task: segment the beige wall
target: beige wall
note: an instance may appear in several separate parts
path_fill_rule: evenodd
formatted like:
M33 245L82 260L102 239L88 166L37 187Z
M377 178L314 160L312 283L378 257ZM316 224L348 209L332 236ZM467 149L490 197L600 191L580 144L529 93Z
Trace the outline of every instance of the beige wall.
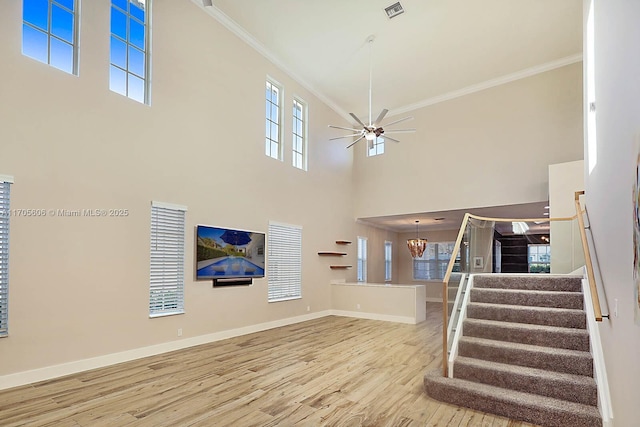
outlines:
M157 1L153 11L153 41L152 106L145 106L108 91L109 56L109 1L82 2L80 77L71 76L21 55L21 1L0 2L0 58L0 118L0 173L15 176L10 207L47 209L120 208L130 210L126 218L11 218L10 297L10 337L0 339L1 375L177 340L177 329L182 327L182 339L289 317L330 309L330 281L336 275L317 254L341 238L355 238L351 178L352 152L337 144L329 144L327 123L340 123L342 119L191 2ZM266 279L257 279L251 287L212 289L211 282L193 281L194 225L203 224L266 231L270 220L303 226L303 300L268 304ZM151 200L187 205L185 315L148 319L150 204ZM282 163L264 155L264 83L268 74L284 85L285 130L290 130L289 107L295 94L309 103L309 172L293 169L288 151ZM286 131L286 151L291 149L291 138Z
M575 202L575 192L584 190L584 160L549 165L549 212L551 218L568 218L576 215ZM569 273L584 265L585 261L577 219L570 221L558 221L550 223L551 249L551 272L559 274Z
M640 364L637 359L640 352L640 318L634 319L636 307L633 271L633 217L632 186L635 179L636 163L640 150L640 86L637 79L640 74L640 56L631 54L637 47L637 42L640 38L640 1L595 1L595 88L597 137L596 158L589 158L589 151L585 149L585 164L594 164L593 170L586 169L585 187L588 213L608 304L602 310L611 314L611 319L602 321L600 328L613 404L613 420L616 426L632 426L638 424L638 385L640 381ZM617 315L615 311L616 300L618 304Z
M399 144L389 143L384 155L368 158L363 157L364 145L356 147L354 163L355 195L355 213L357 217L369 217L414 212L423 212L535 202L548 200L548 164L583 159L582 138L582 72L581 63L568 66L421 109L411 113L416 119L408 123L418 131L413 134L403 134Z

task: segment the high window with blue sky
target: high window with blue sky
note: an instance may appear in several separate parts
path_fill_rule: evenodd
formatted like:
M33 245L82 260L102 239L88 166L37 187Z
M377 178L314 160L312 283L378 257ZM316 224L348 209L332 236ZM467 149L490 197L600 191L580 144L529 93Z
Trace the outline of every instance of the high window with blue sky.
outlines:
M111 0L111 27L110 50L110 89L115 92L139 102L149 104L149 12L150 0Z
M24 55L59 69L70 74L78 75L78 0L23 0L22 52Z

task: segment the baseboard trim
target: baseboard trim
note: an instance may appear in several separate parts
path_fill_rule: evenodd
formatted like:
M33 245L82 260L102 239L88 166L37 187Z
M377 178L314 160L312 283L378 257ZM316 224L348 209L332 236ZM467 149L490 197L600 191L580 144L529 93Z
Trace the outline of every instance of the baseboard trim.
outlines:
M317 312L258 324L174 341L134 349L66 363L7 375L0 377L0 390L16 387L90 370L151 356L235 337L320 318L335 314L330 310Z
M359 312L340 310L330 310L331 314L338 316L359 318L373 320L377 320L409 324L416 324L416 319L412 317L404 316L398 316L363 312Z

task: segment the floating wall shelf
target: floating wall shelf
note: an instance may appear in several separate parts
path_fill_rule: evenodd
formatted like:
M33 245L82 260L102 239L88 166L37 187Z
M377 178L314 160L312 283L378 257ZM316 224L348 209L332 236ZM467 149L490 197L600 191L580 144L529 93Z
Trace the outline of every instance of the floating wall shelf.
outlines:
M331 265L330 268L333 269L347 269L353 267L350 265Z
M351 241L342 240L338 240L337 239L336 244L341 245L348 245L352 243Z
M348 254L343 252L325 251L321 251L317 253L319 254L317 255L324 256L345 256Z

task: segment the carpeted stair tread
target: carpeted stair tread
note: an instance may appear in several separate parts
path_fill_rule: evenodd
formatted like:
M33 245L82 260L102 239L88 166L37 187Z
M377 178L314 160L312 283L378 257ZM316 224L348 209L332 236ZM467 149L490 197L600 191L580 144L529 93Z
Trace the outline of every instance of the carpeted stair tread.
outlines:
M589 352L516 343L464 336L459 340L458 351L459 356L476 358L496 362L573 374L591 376L593 375L593 360Z
M499 304L494 304L470 302L467 306L467 316L471 318L475 318L521 323L527 323L543 325L586 329L586 315L584 310L579 310L559 308L526 306Z
M465 336L540 346L559 348L582 351L590 351L589 332L585 329L567 328L561 327L480 319L466 318L463 324L463 330Z
M557 291L548 291L517 289L485 288L473 288L471 291L471 301L476 302L499 304L516 305L561 308L574 309L583 310L583 296L582 292Z
M425 391L428 395L442 401L457 405L514 419L551 427L601 427L603 422L596 407L534 394L505 389L493 386L455 378L442 377L440 372L436 370L426 374L424 378Z
M502 274L500 275L474 275L473 282L473 286L477 288L494 288L519 289L557 291L582 292L582 284L580 276L571 276L537 275L516 275Z
M453 371L454 377L508 389L541 395L593 406L597 406L597 389L595 381L591 377L550 371L527 367L517 366L465 357L457 357Z

